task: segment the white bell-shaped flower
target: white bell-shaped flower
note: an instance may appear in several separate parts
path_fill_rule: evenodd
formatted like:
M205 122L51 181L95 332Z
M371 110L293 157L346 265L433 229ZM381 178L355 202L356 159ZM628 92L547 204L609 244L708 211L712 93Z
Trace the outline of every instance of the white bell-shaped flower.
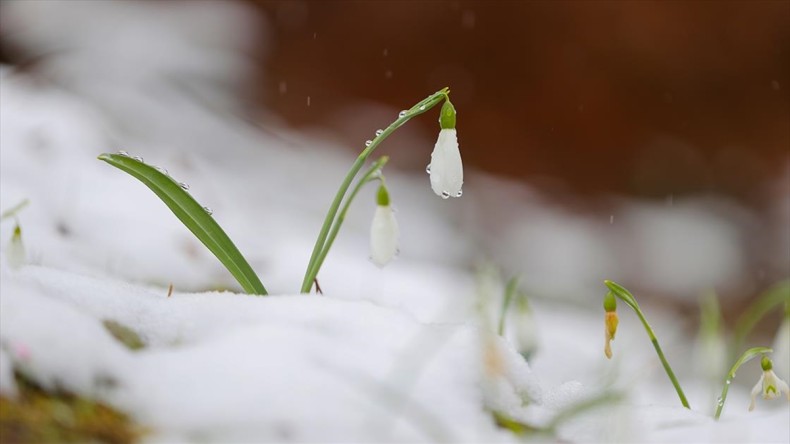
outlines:
M455 126L456 112L448 98L442 108L440 118L441 131L431 156L431 162L428 168L432 189L439 196L445 199L452 197L458 197L462 196L463 174L463 168Z
M399 228L389 201L389 196L386 187L382 184L379 188L377 195L377 206L374 215L371 227L370 244L370 249L371 259L376 266L383 267L388 263L397 255L398 251Z
M21 234L21 229L19 225L16 225L11 239L6 248L6 255L9 266L13 269L19 268L26 263L26 253Z
M764 356L761 362L763 373L758 382L753 388L751 392L751 402L749 406L749 411L754 409L757 395L762 393L763 399L770 400L778 398L783 395L790 402L790 389L786 383L776 376L772 368L772 362L768 357Z

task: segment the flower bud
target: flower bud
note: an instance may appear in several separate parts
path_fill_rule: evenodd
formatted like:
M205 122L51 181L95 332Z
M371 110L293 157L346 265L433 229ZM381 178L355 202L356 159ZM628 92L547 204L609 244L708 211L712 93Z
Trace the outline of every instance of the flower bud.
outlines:
M377 206L374 215L371 227L370 243L371 259L377 266L382 267L391 261L398 254L398 248L399 228L392 209L388 192L385 185L382 183L379 188L376 197Z
M608 292L604 299L603 305L605 310L605 354L607 358L611 359L612 356L611 343L614 340L619 320L616 310L616 298L612 292Z
M19 225L17 224L14 229L12 237L6 251L6 255L8 260L9 266L13 269L21 267L26 261L26 254L24 245L22 240L21 229Z

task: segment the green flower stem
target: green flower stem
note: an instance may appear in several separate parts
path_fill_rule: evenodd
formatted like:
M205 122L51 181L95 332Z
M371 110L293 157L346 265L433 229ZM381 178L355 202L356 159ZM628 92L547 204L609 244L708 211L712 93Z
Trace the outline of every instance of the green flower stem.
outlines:
M512 277L508 282L505 289L503 304L502 304L499 322L498 327L498 335L503 336L505 330L506 314L509 307L512 301L513 297L517 292L518 288L519 278L517 277Z
M678 395L683 406L690 409L690 406L682 389L671 367L666 359L655 334L645 317L634 297L627 289L612 281L607 280L603 282L616 296L622 300L634 310L642 323L653 345L664 368Z
M333 224L329 233L323 249L310 270L307 278L308 282L312 283L317 275L344 221L351 204L358 193L362 189L364 185L372 181L380 179L380 171L389 159L386 155L376 161L363 175L354 188L349 196L345 201L344 205Z
M719 419L722 412L731 383L735 376L738 368L753 358L759 355L773 352L772 348L764 347L756 347L750 349L743 353L739 359L735 363L727 375L721 394L717 402L717 407L714 416L715 421Z
M341 204L352 182L368 158L379 145L383 141L397 129L412 118L429 110L446 99L449 92L449 88L443 88L415 105L386 128L382 133L373 139L371 144L362 151L353 164L340 186L328 211L317 239L307 267L305 273L300 293L309 293L318 270L316 266L324 249L330 229L334 222Z
M757 323L768 313L773 309L783 303L790 304L790 280L785 280L777 283L764 292L754 303L749 306L737 320L734 328L733 349L732 358L736 352L742 348L748 335Z

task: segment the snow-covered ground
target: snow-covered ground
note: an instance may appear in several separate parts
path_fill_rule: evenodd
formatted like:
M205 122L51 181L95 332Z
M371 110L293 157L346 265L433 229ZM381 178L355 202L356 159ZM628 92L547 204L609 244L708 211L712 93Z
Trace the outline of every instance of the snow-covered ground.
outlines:
M5 254L0 261L0 394L14 397L13 369L47 388L61 388L106 402L153 429L149 441L287 441L438 441L499 442L519 439L495 425L491 410L542 427L570 406L609 391L625 397L572 417L558 426L558 439L576 442L790 442L790 408L785 401L760 402L755 412L747 413L749 390L760 374L755 362L739 372L720 422L711 419L720 386L703 377L704 360L691 339L694 327L658 306L644 307L688 394L693 410L682 409L637 319L623 307L612 362L603 357L602 279L641 282L645 290L678 298L715 286L742 287L755 215L733 203L702 197L661 204L615 200L606 214L573 213L528 187L469 171L463 199L437 199L424 172L386 171L401 230L401 257L382 270L368 262L368 229L374 209L373 186L361 194L319 276L324 296L296 294L324 212L353 157L330 141L292 132L270 116L261 127L240 120L241 104L232 92L250 71L243 49L259 39L242 6L231 2L136 3L132 2L4 2L0 18L7 39L32 56L41 56L35 76L4 67L0 79L0 204L2 211L27 198L31 204L18 214L26 252L26 266L12 268ZM168 169L203 204L209 206L274 296L260 298L244 295L224 268L141 183L99 161L97 154L122 149ZM522 279L524 291L539 295L527 320L512 312L504 339L494 333L503 284L494 272L474 272L489 260ZM782 270L790 241L784 224L790 196L779 191L775 229L760 234L776 241L761 260ZM102 326L111 319L135 331L147 346L129 351ZM0 223L3 253L8 253L14 220ZM775 369L787 379L790 363L776 360ZM536 347L529 364L518 352ZM525 332L516 332L525 321L535 323ZM418 91L413 103L432 92ZM154 40L162 52L146 49ZM425 141L426 161L433 141ZM463 121L459 129L463 153Z

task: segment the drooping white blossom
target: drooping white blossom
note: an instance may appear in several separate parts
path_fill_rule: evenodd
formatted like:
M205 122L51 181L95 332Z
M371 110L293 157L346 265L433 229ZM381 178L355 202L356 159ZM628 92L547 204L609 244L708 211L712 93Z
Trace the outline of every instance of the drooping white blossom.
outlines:
M763 373L758 382L753 388L751 392L751 400L748 411L752 411L755 407L755 403L757 395L762 394L763 399L770 400L778 398L783 395L790 402L790 389L786 383L776 376L772 368L772 362L768 357L762 357L762 365Z
M371 259L376 266L383 267L388 263L397 255L398 251L399 227L392 208L389 203L389 197L385 187L382 184L377 195L377 206L374 215L371 227L370 242L370 249Z
M458 197L462 196L463 174L463 168L455 126L456 122L456 111L448 98L443 105L439 120L441 129L435 146L431 156L431 162L427 170L430 175L431 187L437 195L445 199L452 197Z

